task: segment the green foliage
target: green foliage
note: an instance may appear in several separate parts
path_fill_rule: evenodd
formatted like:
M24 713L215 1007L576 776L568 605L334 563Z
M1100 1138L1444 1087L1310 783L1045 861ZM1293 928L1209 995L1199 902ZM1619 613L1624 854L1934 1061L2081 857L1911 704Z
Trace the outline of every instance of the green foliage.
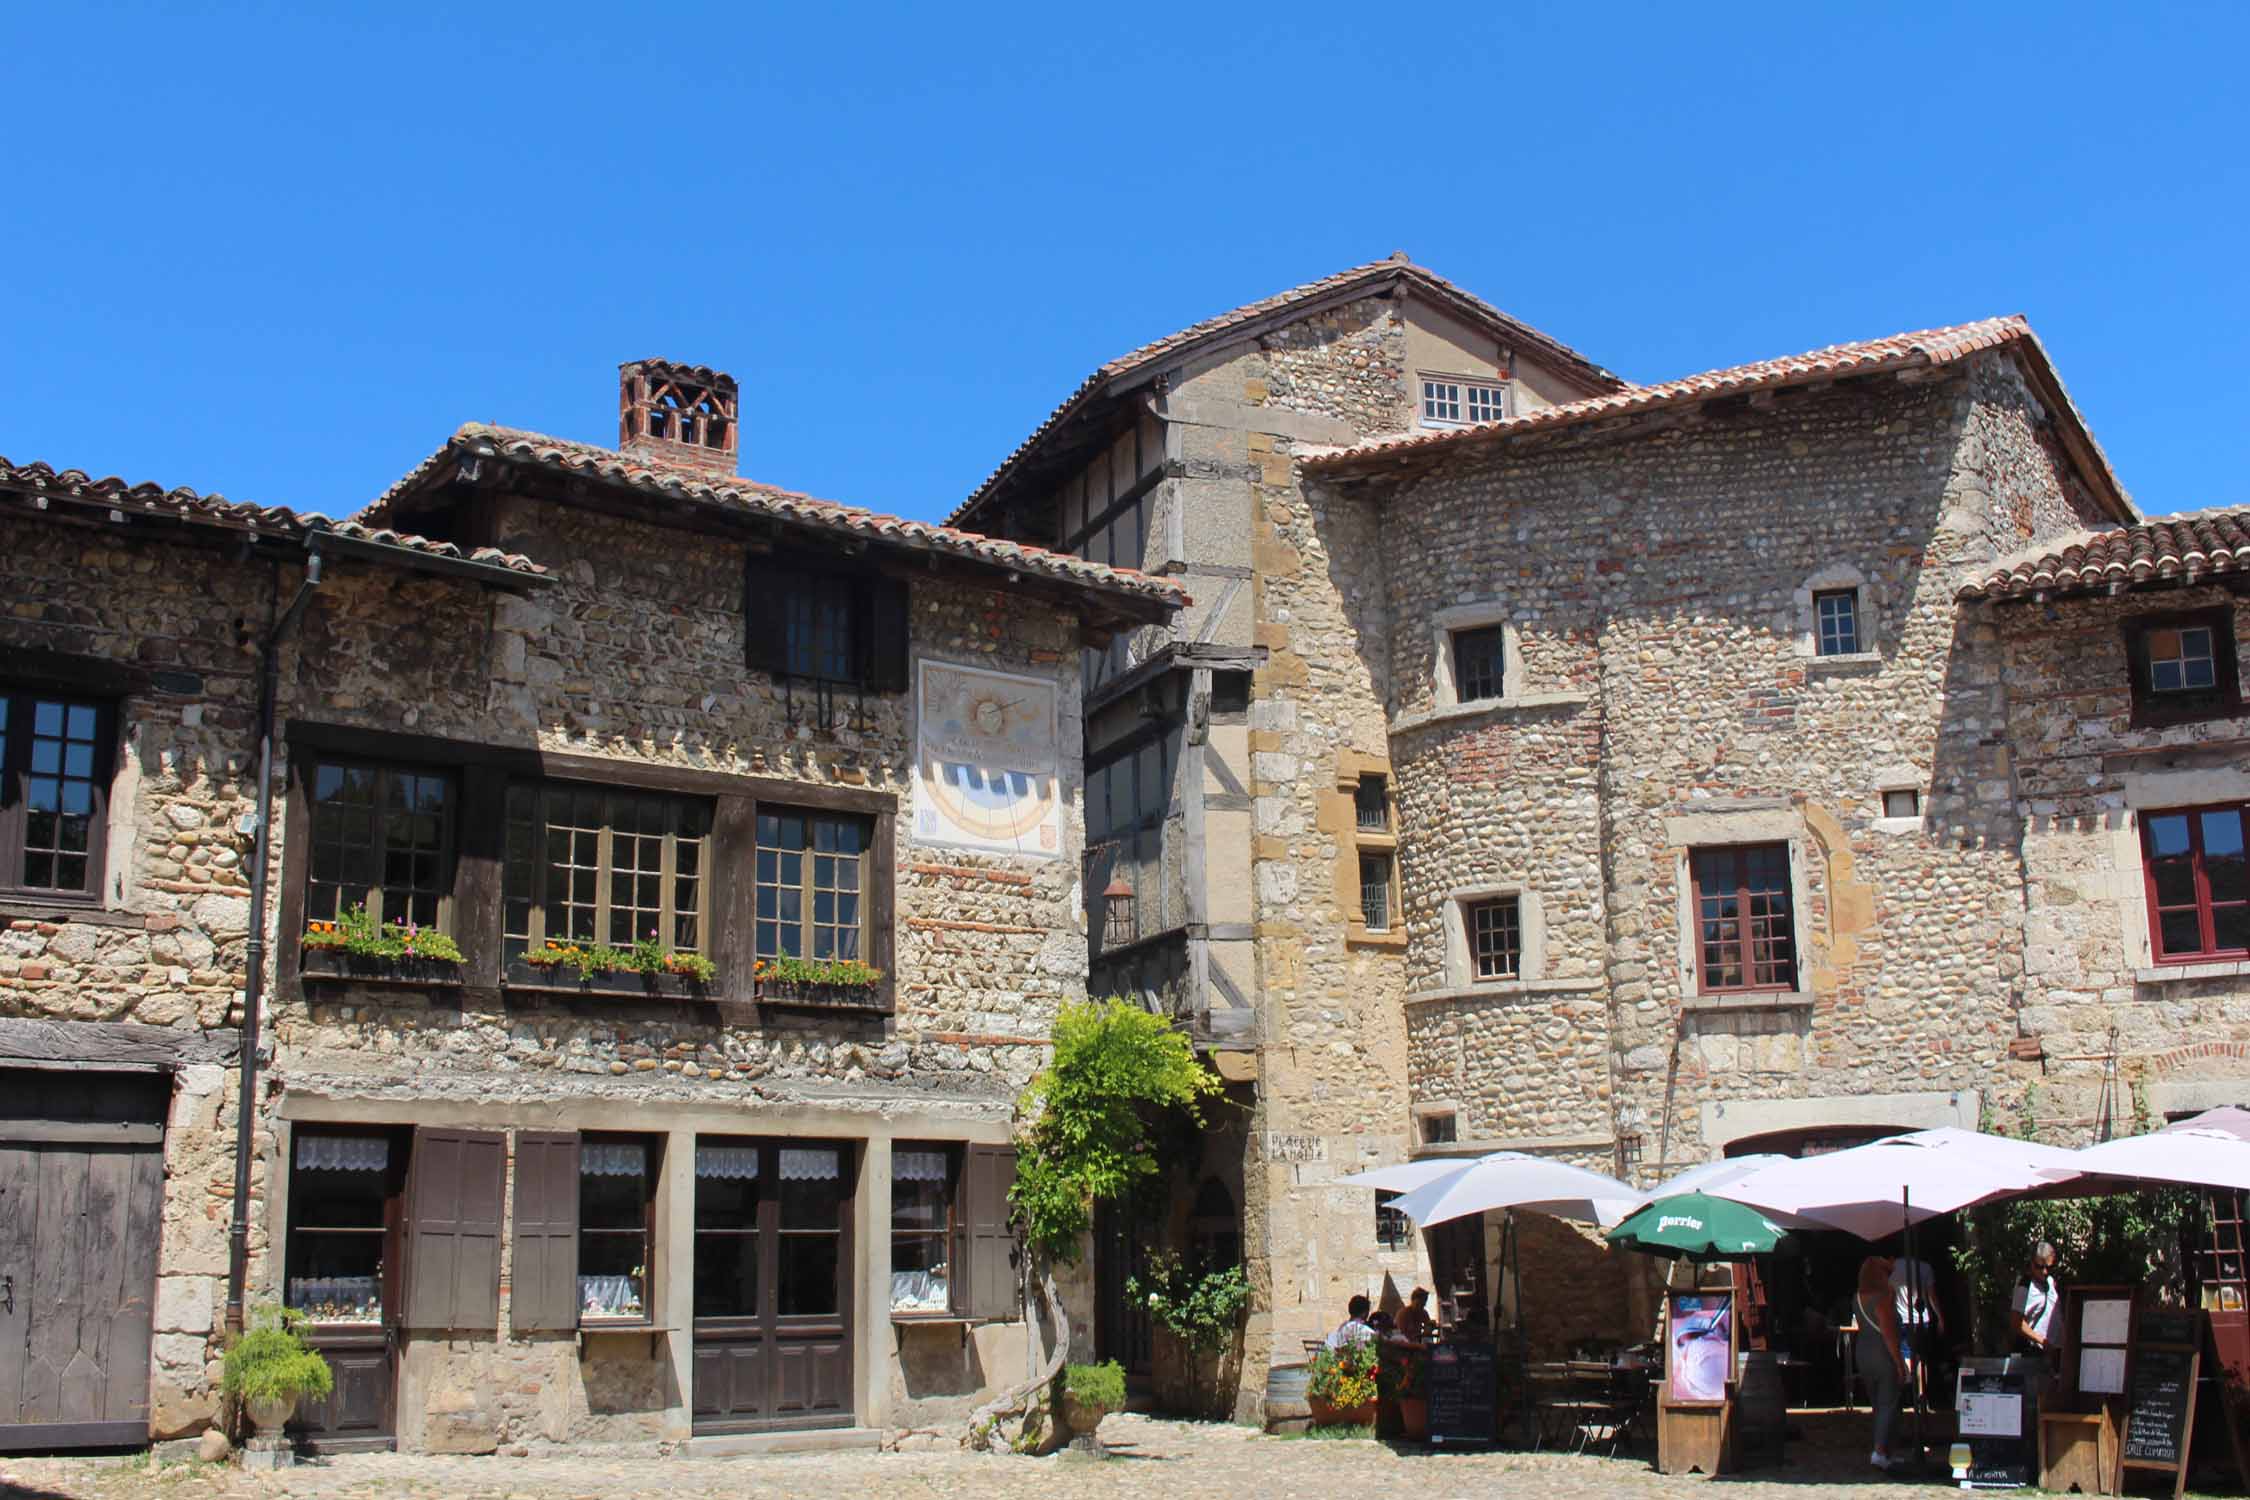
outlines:
M2013 1289L2037 1243L2049 1241L2057 1250L2057 1279L2064 1284L2141 1286L2181 1281L2183 1240L2200 1232L2204 1210L2200 1195L2190 1188L2171 1188L2065 1200L2020 1199L1971 1209L1963 1216L1965 1234L1954 1252L1955 1265L1971 1286L1984 1350L2004 1351L2008 1337L2006 1316ZM2039 1100L2036 1084L2027 1090L2017 1136L2031 1139ZM2007 1133L1988 1119L1985 1128Z
M1122 1367L1115 1360L1093 1364L1072 1364L1067 1367L1064 1376L1064 1386L1070 1398L1086 1406L1099 1407L1108 1411L1122 1410L1126 1402L1125 1376Z
M690 952L666 952L652 933L626 949L549 939L541 948L524 953L524 961L532 967L566 969L576 973L582 981L603 974L626 972L651 975L674 974L705 984L716 978L716 964L706 956Z
M1239 1326L1250 1299L1250 1287L1243 1268L1237 1265L1218 1270L1191 1269L1172 1251L1151 1252L1147 1274L1127 1277L1127 1296L1146 1303L1153 1321L1180 1339L1195 1356L1209 1355L1225 1348Z
M420 959L460 965L465 959L454 939L433 928L422 928L412 922L377 924L363 903L350 908L333 921L317 920L309 922L300 944L306 950L340 952L356 957L397 960Z
M1373 1426L1368 1424L1325 1424L1309 1426L1301 1435L1306 1440L1362 1440L1371 1439L1376 1435Z
M1324 1348L1314 1355L1309 1368L1308 1394L1340 1409L1352 1409L1377 1398L1379 1354L1375 1340L1371 1338L1348 1341L1338 1348Z
M1160 1157L1152 1148L1150 1117L1178 1112L1200 1122L1202 1101L1220 1091L1219 1081L1199 1064L1189 1041L1164 1018L1115 997L1105 1002L1064 1006L1055 1023L1053 1060L1027 1088L1020 1106L1033 1120L1021 1144L1011 1203L1030 1250L1053 1261L1075 1260L1096 1199L1118 1198L1162 1169Z
M1425 1395L1424 1380L1427 1362L1426 1354L1419 1349L1383 1344L1378 1351L1378 1387L1381 1397L1390 1400L1421 1400Z
M247 1329L231 1344L223 1360L223 1391L248 1403L326 1395L333 1389L333 1377L325 1359L302 1343L295 1330L303 1320L301 1314L269 1305L253 1311Z
M756 977L762 981L780 984L866 988L879 984L884 976L881 971L857 959L829 960L810 960L788 956L757 960Z

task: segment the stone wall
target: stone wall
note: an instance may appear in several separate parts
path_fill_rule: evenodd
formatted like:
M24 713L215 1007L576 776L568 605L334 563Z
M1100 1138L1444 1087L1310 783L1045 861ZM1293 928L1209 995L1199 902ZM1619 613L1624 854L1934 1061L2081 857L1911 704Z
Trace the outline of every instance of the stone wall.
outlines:
M1829 1099L1841 1124L1858 1096L1987 1088L2013 1036L2022 980L2021 891L2006 755L1998 746L2001 663L1989 632L1961 622L1951 596L1965 567L2092 518L2055 467L2021 377L1997 355L1947 379L1853 383L1715 408L1688 422L1528 437L1470 452L1387 498L1380 535L1388 578L1392 753L1397 768L1409 931L1409 1051L1414 1099L1459 1103L1462 1135L1495 1144L1539 1140L1607 1169L1614 1136L1635 1137L1650 1174L1705 1158L1705 1112L1730 1100ZM1712 1004L1697 992L1683 886L1691 847L1773 840L1792 846L1800 991ZM1461 891L1512 888L1537 906L1544 942L1522 984L1479 987L1447 956L1444 909ZM1447 626L1505 623L1514 662L1503 701L1460 709L1439 694L1438 653ZM1809 637L1812 590L1856 587L1867 648L1846 658L1815 658ZM1923 815L1905 826L1883 817L1885 788L1916 789Z
M2124 1088L2107 1102L2115 1117L2128 1121L2137 1105L2152 1115L2250 1098L2250 965L2158 966L2150 954L2139 826L2141 810L2250 799L2242 748L2250 717L2239 715L2161 727L2134 727L2124 627L2137 615L2222 606L2232 609L2237 642L2250 639L2250 606L2223 588L2187 587L2132 594L1977 607L1981 628L1998 635L2005 658L2006 732L2024 824L2026 998L2020 1027L2037 1054L2012 1063L2005 1109L2012 1119L2028 1115L2053 1139L2088 1136L2103 1107L2101 1080L2114 1053Z

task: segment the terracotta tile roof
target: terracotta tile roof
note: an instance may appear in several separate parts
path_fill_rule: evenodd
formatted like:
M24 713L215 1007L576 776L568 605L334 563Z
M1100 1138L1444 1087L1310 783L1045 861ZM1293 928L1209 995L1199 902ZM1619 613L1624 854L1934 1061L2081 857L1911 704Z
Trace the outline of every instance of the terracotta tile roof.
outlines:
M446 445L409 472L359 515L362 522L381 521L395 501L445 475L462 456L486 456L582 475L626 489L752 512L832 534L869 540L918 552L948 555L1015 572L1030 574L1170 608L1191 603L1185 588L1170 580L1135 570L1101 565L1041 548L890 515L702 470L665 464L593 445L485 423L469 423L459 428Z
M1480 425L1382 438L1303 458L1303 467L1312 472L1376 471L1395 461L1466 450L1523 433L1562 428L1737 394L1869 374L1948 365L1984 350L2016 345L2026 352L2039 393L2081 448L2088 475L2123 518L2139 518L2023 315L2010 315L1953 326L1837 345L1798 355L1750 363L1535 410Z
M1394 277L1404 279L1481 320L1505 329L1513 339L1570 368L1592 384L1623 388L1626 382L1577 351L1509 315L1435 273L1408 260L1402 252L1382 261L1356 266L1245 305L1143 345L1098 367L991 473L948 519L957 523L977 507L1017 462L1039 445L1058 423L1106 384L1206 340L1267 317L1347 291L1359 283L1374 284Z
M35 499L52 499L106 507L130 516L144 516L295 540L326 534L423 558L483 564L534 578L547 578L547 570L527 557L488 547L469 549L353 519L341 521L280 507L228 500L219 494L201 494L183 486L167 490L152 483L131 484L116 476L96 478L76 469L57 470L42 461L18 465L0 455L0 489Z
M2095 592L2156 582L2190 584L2217 575L2250 573L2250 506L2166 515L2134 526L2055 539L2000 563L1994 570L1958 589L1960 599L2015 600L2037 596Z

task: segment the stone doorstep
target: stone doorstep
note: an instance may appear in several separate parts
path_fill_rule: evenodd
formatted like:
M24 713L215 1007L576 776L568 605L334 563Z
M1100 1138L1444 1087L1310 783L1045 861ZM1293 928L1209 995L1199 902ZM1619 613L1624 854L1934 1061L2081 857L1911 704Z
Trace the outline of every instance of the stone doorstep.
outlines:
M865 1427L814 1429L790 1432L710 1435L691 1437L680 1451L693 1458L774 1455L808 1452L880 1451L883 1438L883 1430Z

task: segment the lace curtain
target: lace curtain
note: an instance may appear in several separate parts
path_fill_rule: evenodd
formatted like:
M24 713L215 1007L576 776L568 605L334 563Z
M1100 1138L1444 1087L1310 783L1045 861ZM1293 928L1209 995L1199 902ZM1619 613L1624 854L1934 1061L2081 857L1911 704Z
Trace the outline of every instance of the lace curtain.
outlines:
M381 1171L387 1169L389 1158L389 1140L382 1136L336 1136L299 1134L295 1139L296 1166L304 1170L351 1171Z
M646 1172L646 1146L641 1143L588 1143L581 1146L580 1156L581 1174L585 1176L643 1176Z
M893 1157L893 1175L895 1180L911 1182L944 1182L948 1180L947 1155L944 1151L895 1151Z
M695 1168L697 1177L733 1179L755 1179L759 1174L760 1148L753 1146L736 1147L702 1146L696 1147Z

